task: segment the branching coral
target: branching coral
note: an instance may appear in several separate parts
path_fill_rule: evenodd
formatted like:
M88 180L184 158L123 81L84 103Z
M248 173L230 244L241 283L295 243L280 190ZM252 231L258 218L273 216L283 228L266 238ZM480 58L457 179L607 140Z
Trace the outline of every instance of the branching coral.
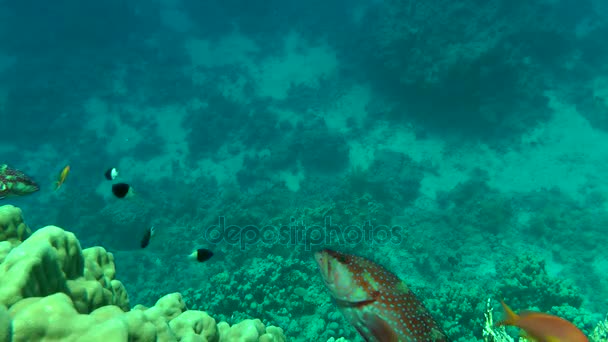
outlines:
M297 336L300 340L315 341L325 340L332 336L341 336L350 337L355 336L336 309L329 302L329 298L319 280L310 276L315 273L312 262L305 262L296 258L285 258L274 255L269 255L263 258L254 258L244 261L243 267L233 272L219 273L212 277L209 282L196 289L187 289L184 293L185 300L190 307L210 312L217 318L231 322L251 317L259 317L265 324L272 322L282 327L289 336Z
M593 331L590 337L593 341L598 341L596 342L604 341L608 341L608 314L604 320L600 322L599 322L595 329Z
M486 304L486 310L484 313L484 320L483 333L484 341L489 342L514 342L514 339L509 336L506 332L504 327L496 327L494 323L493 314L493 310L492 299L488 297Z
M440 317L443 324L443 328L447 335L455 340L460 337L470 337L470 333L474 331L478 331L482 323L478 315L483 306L483 302L478 295L481 292L479 288L467 286L462 284L455 283L445 285L433 293L427 293L425 303L427 307L435 317Z
M576 308L581 306L583 299L578 289L573 285L563 280L549 276L546 270L544 261L540 260L528 255L518 256L504 263L499 265L498 273L502 275L501 280L497 286L497 290L500 295L514 307L535 307L544 312L548 311L555 306L569 305Z

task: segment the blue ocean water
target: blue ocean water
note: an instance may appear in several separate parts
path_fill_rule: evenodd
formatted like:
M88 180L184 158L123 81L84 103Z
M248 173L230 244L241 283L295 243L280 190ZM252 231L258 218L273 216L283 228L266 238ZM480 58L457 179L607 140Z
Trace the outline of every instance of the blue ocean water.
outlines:
M453 341L481 341L487 300L493 297L498 319L500 297L516 310L534 309L567 318L588 334L608 312L608 233L608 62L608 6L604 0L464 1L426 0L221 1L181 0L0 1L0 162L22 170L40 184L41 190L31 195L0 200L21 207L30 228L54 224L76 233L84 247L100 245L114 253L118 276L128 289L131 303L151 305L164 294L181 291L189 307L231 323L251 317L281 327L293 341L362 340L330 301L311 254L324 246L367 257L398 274L422 299ZM213 249L213 259L196 264L185 257L196 248ZM112 183L128 183L133 191L126 199L113 196ZM152 225L156 230L147 249L140 249L141 235ZM56 192L53 185L65 165L72 167L64 184ZM107 180L103 173L114 166L120 172L116 180Z

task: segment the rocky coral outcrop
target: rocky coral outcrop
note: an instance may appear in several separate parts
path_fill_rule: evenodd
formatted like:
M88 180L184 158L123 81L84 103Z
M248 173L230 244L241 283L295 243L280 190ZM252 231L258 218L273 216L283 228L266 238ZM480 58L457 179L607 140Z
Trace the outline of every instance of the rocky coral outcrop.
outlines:
M247 319L231 326L225 322L216 323L215 319L203 311L188 310L180 293L168 294L157 301L155 305L149 308L139 305L131 308L126 290L121 282L115 278L116 272L113 255L101 247L82 249L75 235L56 226L49 226L36 230L33 234L24 222L20 209L10 205L0 206L0 342L9 341L91 341L210 341L248 341L281 342L286 340L281 328L265 325L258 319Z

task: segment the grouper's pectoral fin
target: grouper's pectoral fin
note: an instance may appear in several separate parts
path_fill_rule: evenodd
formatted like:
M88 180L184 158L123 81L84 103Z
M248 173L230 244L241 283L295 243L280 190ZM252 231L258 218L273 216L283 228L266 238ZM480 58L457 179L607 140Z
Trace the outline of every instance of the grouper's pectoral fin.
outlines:
M358 301L347 301L334 298L334 301L338 307L354 312L358 312L357 317L354 322L350 322L366 342L405 342L400 340L398 334L383 318L372 312L366 312L365 307L376 302L378 295L377 293L372 293L368 298Z
M366 328L366 332L361 331L361 329L357 327L357 329L361 336L368 342L401 342L397 332L382 318L374 314L370 313L365 315L364 316L364 324Z
M340 308L360 308L366 305L371 304L375 302L375 299L369 299L355 302L342 300L334 298L335 299L333 299L336 305Z

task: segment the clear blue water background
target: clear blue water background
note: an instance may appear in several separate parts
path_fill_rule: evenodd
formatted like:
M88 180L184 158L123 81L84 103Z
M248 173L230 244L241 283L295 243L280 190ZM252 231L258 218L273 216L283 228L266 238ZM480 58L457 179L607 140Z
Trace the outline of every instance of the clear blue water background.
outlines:
M296 1L186 0L0 1L0 160L31 175L42 187L35 195L1 201L21 207L31 228L54 224L76 233L84 247L102 245L115 254L118 277L128 289L132 304L150 305L167 292L182 291L190 308L200 309L231 323L250 316L284 328L287 335L298 341L324 341L331 337L359 338L330 301L312 259L311 250L329 247L371 258L397 274L417 292L454 340L480 340L487 298L504 298L515 310L534 309L564 316L587 332L608 312L608 233L608 147L608 4L599 0L473 1L322 0ZM298 221L306 233L299 241L250 242L210 241L208 232L221 216L229 226L282 227ZM400 227L400 237L387 243L357 240L342 244L318 239L329 216L334 227ZM123 200L115 198L103 174L110 166L119 168L119 181L131 184L135 195ZM211 248L216 254L207 263L192 263L184 257L197 247ZM66 183L56 192L52 186L63 166L72 166ZM157 229L148 249L138 247L145 228Z

